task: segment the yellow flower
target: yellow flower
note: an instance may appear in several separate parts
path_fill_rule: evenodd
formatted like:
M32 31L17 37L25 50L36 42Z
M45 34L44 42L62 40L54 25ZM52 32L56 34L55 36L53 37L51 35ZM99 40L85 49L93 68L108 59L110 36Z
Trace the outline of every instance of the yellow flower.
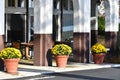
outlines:
M100 44L101 43L97 43L91 47L91 52L94 54L107 53L107 50L104 45Z
M21 54L20 50L19 50L15 48L7 47L9 48L4 48L0 53L0 58L3 59L8 59L17 58L21 58L22 55Z
M65 44L56 44L52 49L52 54L55 55L68 55L72 52L72 48L69 46Z

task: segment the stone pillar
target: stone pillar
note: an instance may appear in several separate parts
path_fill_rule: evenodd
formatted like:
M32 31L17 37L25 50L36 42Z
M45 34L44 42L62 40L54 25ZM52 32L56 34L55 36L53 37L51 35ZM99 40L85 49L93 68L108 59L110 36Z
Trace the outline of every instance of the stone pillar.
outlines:
M1 0L0 3L0 20L1 18L0 23L0 52L4 47L4 37L3 39L4 33L4 12L5 14L4 10L5 10L4 0ZM4 64L2 60L0 58L0 71L3 70L4 70Z
M53 0L34 0L34 65L39 66L50 66L52 65L52 61L51 50L53 44L52 35L52 24L53 8Z
M117 38L118 34L117 36L119 29L118 25L119 23L119 0L105 0L105 9L106 7L105 11L106 9L105 13L106 17L105 15L105 39L106 47L109 48L110 48L110 53L108 54L112 56L117 54L116 49L117 51Z
M89 58L90 56L89 57L90 42L89 44L90 40L90 14L91 14L90 10L91 12L90 7L91 7L90 5L91 1L90 3L91 0L73 0L74 12L74 24L73 39L74 40L73 47L73 58L75 61L82 62L82 63L89 62Z
M96 42L97 44L98 38L98 11L96 10L98 10L97 6L99 5L96 4L96 0L91 0L91 46L95 44Z

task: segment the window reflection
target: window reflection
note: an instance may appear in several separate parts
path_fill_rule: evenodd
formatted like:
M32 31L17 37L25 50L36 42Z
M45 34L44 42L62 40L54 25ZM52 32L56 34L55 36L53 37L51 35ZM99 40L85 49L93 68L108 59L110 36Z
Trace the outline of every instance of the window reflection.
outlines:
M18 7L25 7L25 5L23 4L25 4L24 0L18 0Z
M64 10L68 10L68 0L63 0L63 8Z
M33 8L34 6L33 0L29 0L29 8Z
M53 6L54 4L54 9L60 9L60 0L54 0Z
M15 7L15 0L8 0L8 6L11 7Z
M70 10L73 10L73 4L72 0L62 0L63 4L62 2L63 10L68 10L66 11ZM58 9L59 6L60 8L60 0L54 0L54 4L53 2L54 6L54 9Z
M5 0L5 6L8 7L22 7L23 8L24 7L25 9L26 5L26 0ZM33 0L29 0L31 1Z
M73 32L72 34L73 30L73 0L62 0L62 9L60 9L61 7L61 0L53 0L54 3L53 4L54 8L52 9L54 10L53 13L53 34L54 36L53 37L54 41L60 41L60 40L64 41L68 38L71 38L73 35L72 36ZM62 21L61 18L61 11L62 13ZM61 24L61 20L62 22L62 27ZM63 9L63 13L62 11Z
M70 10L73 10L73 2L74 1L70 0Z

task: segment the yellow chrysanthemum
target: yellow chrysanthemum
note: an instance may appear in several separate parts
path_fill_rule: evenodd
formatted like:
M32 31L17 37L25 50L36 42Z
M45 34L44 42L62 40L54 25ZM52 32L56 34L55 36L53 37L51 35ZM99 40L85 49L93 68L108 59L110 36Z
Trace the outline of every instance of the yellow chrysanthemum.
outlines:
M107 53L107 50L104 45L100 44L101 43L97 43L91 47L91 52L97 54L103 53Z
M56 44L52 49L52 54L55 55L68 55L72 52L72 48L69 46L65 44Z
M4 48L0 53L0 58L3 59L8 59L17 58L21 58L22 55L21 54L20 50L19 50L15 48L7 47L9 48Z

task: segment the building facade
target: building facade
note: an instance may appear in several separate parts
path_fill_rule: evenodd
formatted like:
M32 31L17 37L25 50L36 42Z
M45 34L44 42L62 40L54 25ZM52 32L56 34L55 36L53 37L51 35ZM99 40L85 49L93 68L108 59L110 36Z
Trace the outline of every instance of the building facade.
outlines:
M34 45L34 65L43 66L47 66L52 65L52 61L51 60L52 56L50 54L50 50L56 41L60 41L63 42L68 38L72 38L73 40L73 58L74 60L82 63L91 62L91 56L90 49L91 45L92 45L97 42L98 29L97 20L98 13L97 13L99 2L98 4L98 0L1 0L0 3L0 9L1 13L0 18L1 18L0 25L1 29L0 30L0 49L1 51L4 47L4 42L20 41L21 42L28 42L33 39ZM105 35L106 35L105 39L106 47L109 48L112 53L116 51L117 47L117 36L119 29L118 30L119 18L119 0L105 0Z

